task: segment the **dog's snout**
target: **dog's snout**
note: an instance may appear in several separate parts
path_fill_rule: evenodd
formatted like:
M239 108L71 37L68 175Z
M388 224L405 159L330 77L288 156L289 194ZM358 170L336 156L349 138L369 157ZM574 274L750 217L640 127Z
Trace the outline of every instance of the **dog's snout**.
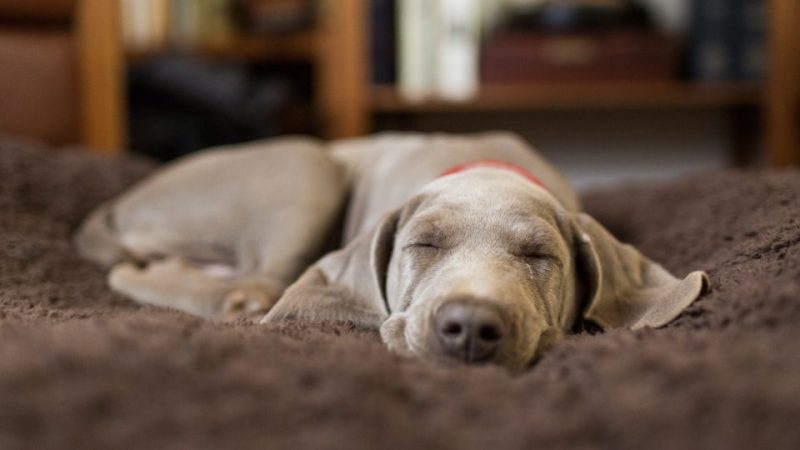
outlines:
M492 360L504 335L503 323L500 315L497 310L490 305L469 302L451 301L442 306L437 312L434 318L437 336L444 350L448 356L460 359L468 363L477 363Z

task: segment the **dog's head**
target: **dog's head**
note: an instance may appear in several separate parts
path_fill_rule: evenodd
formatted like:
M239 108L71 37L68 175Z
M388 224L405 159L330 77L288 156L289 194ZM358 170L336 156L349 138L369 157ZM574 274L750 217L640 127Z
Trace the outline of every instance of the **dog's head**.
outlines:
M346 248L323 258L292 286L264 320L291 318L318 320L343 320L366 326L380 327L382 339L392 350L433 359L465 361L469 363L494 362L513 369L524 368L560 336L574 329L579 321L589 320L603 328L659 326L670 321L703 292L708 280L702 272L693 272L681 281L631 247L620 243L589 216L565 210L547 191L522 177L497 169L476 169L436 179L398 210L387 215L373 233L359 237Z

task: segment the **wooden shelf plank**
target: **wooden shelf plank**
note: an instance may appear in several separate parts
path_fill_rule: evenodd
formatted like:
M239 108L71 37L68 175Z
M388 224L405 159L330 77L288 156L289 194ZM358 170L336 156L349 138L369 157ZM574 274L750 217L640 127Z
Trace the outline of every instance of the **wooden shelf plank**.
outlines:
M319 39L318 34L313 32L305 32L294 34L267 36L239 36L228 42L217 44L210 44L199 48L203 53L220 56L253 59L275 58L280 59L311 59L316 56Z
M475 98L464 102L454 102L432 99L419 102L411 102L402 98L395 86L377 86L372 90L371 107L374 112L434 113L439 112L473 112L527 110L564 110L673 107L678 108L696 108L742 106L755 106L761 103L762 91L759 85L744 83L726 83L714 84L677 82L620 82L554 83L484 86Z
M246 35L236 36L220 43L206 43L190 47L169 47L145 49L129 49L127 52L129 60L135 62L145 60L162 55L170 51L181 51L203 57L245 60L260 60L269 59L313 61L317 55L320 42L319 32L302 32L300 33L282 34L266 36L250 36Z

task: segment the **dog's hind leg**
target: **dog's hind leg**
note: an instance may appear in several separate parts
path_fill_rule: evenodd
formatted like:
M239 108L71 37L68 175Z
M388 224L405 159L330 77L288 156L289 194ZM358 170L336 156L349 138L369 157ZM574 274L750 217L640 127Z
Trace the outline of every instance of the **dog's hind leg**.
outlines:
M211 319L230 320L248 316L259 317L266 313L277 299L278 293L274 293L268 282L250 277L238 279L231 269L223 266L205 266L197 265L178 257L169 257L164 259L152 262L142 268L130 263L120 263L114 266L109 275L109 283L113 290L141 303L172 308Z

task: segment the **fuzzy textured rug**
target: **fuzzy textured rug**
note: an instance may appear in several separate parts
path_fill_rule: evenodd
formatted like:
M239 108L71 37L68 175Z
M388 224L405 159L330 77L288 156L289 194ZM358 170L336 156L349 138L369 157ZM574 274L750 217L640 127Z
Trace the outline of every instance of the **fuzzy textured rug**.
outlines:
M715 172L667 183L631 185L587 195L587 209L619 236L681 276L694 268L708 271L714 288L665 329L570 336L527 373L513 377L495 367L449 368L389 354L374 334L356 332L341 326L310 327L298 324L267 327L244 321L226 324L212 323L167 310L138 306L109 292L102 273L73 254L68 235L91 208L151 170L152 164L136 159L110 159L69 151L51 152L34 144L0 138L0 449L129 448L165 448L464 449L507 448L724 449L800 449L800 172Z

